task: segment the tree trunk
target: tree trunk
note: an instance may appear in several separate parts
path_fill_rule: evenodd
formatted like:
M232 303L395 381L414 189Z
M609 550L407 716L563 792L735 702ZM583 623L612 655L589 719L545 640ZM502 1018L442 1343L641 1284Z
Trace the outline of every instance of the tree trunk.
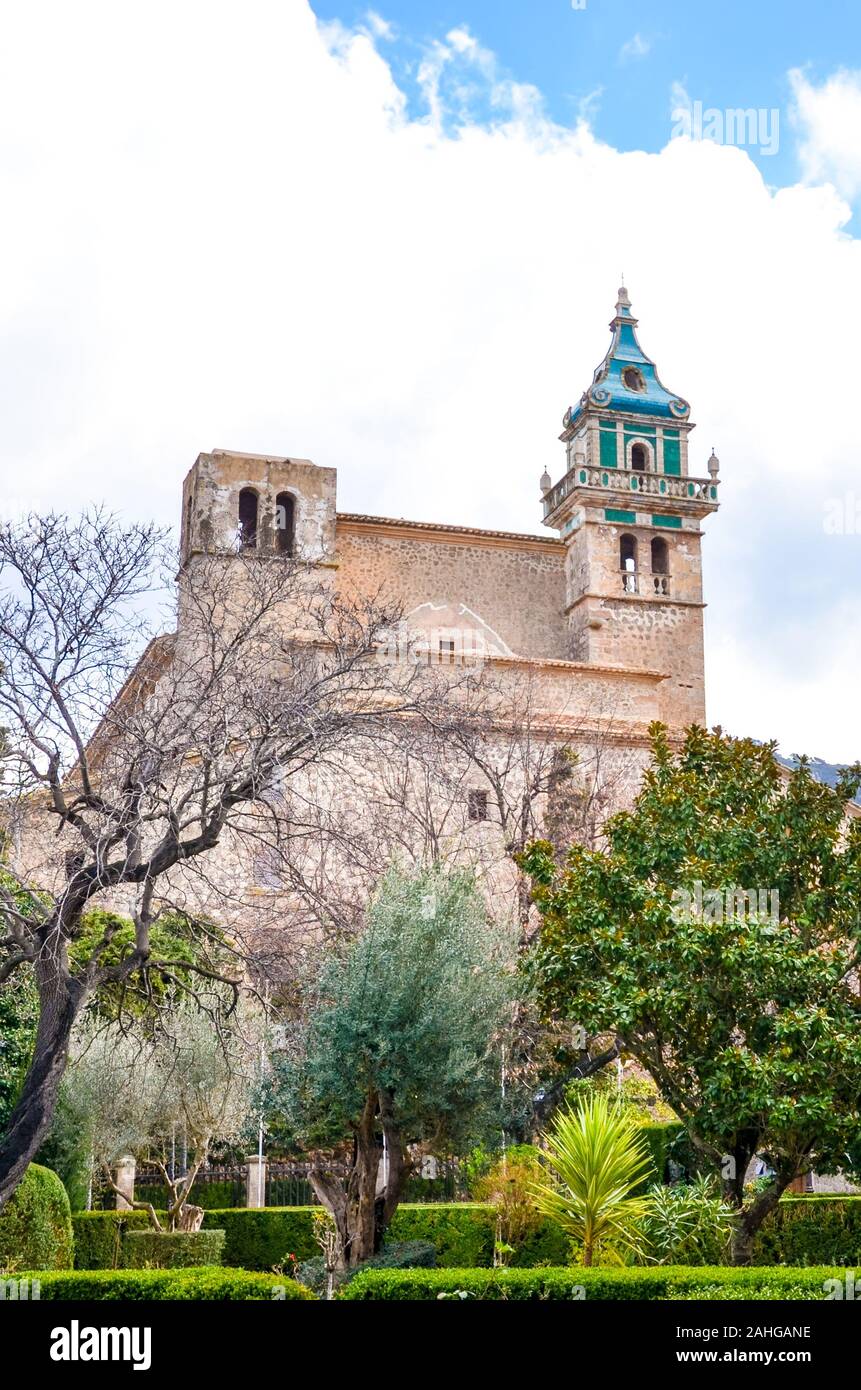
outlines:
M377 1202L375 1242L375 1254L381 1248L384 1237L401 1199L403 1190L411 1169L411 1164L405 1152L401 1134L397 1127L394 1114L394 1096L389 1092L382 1092L380 1096L380 1116L386 1147L385 1151L387 1164L385 1190Z
M776 1207L783 1193L795 1175L795 1167L780 1170L769 1187L759 1194L747 1209L742 1209L734 1231L732 1245L732 1265L744 1266L752 1263L753 1242L756 1234L765 1219Z
M381 1151L377 1142L376 1127L377 1096L374 1091L367 1098L356 1134L355 1171L355 1198L348 1208L349 1249L347 1262L353 1268L375 1253L376 1237L376 1189Z
M33 1054L21 1091L0 1146L0 1210L6 1204L48 1134L53 1120L60 1085L65 1071L72 1028L86 998L82 985L69 978L65 960L65 946L44 943L34 966L34 974L39 996L40 1012ZM56 926L45 932L48 939L60 931Z
M322 1167L314 1166L309 1170L309 1180L319 1201L329 1214L331 1218L338 1236L338 1245L337 1268L342 1270L346 1265L346 1254L349 1248L349 1233L347 1216L348 1200L341 1180L330 1176L323 1171Z

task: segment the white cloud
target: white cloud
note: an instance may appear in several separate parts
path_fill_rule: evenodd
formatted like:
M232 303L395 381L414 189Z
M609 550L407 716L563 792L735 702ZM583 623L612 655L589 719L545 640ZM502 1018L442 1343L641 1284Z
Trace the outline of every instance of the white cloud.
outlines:
M652 46L651 40L637 32L621 46L619 53L619 61L623 63L640 59L648 55Z
M790 73L794 102L792 115L800 133L799 155L805 178L812 182L831 181L845 199L855 199L861 191L861 71L838 70L818 86L811 82L802 70L796 69Z
M668 384L694 403L693 467L701 473L713 442L724 462L724 505L705 539L711 717L833 759L859 754L854 694L859 678L854 610L861 537L824 535L824 502L856 486L859 458L856 424L838 380L856 359L856 320L861 309L861 252L845 228L849 210L832 189L814 182L772 193L744 150L675 139L660 154L622 153L596 140L583 120L571 131L552 124L533 89L513 83L468 31L456 28L427 60L427 112L415 119L371 33L317 25L304 0L253 0L239 12L224 0L153 1L143 10L86 0L75 6L43 1L9 11L0 58L0 256L1 490L4 501L71 507L95 497L127 512L176 521L181 478L199 450L219 446L297 454L337 468L342 509L539 531L538 476L562 472L561 413L580 396L604 350L620 268L624 267L644 341Z
M522 122L543 123L545 119L543 99L537 89L530 84L516 82L502 72L494 53L481 45L465 26L450 30L444 41L436 40L429 44L417 71L417 82L426 103L430 122L440 134L466 124L479 122L485 117L516 119Z
M372 9L366 12L365 21L372 34L377 38L387 41L392 41L396 36L395 26Z

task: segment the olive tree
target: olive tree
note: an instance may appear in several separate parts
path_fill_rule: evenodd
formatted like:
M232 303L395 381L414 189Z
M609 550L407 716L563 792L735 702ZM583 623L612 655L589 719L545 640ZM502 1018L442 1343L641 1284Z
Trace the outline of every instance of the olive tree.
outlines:
M310 1182L338 1229L340 1264L355 1266L377 1250L401 1198L411 1167L409 1146L425 1142L439 1150L478 1138L496 1121L501 1103L499 1041L510 1025L516 989L516 927L494 926L471 874L437 868L411 873L391 869L370 905L363 933L344 953L330 958L282 1023L283 1048L274 1056L268 1099L270 1122L301 1151L311 1154ZM331 1161L334 1155L345 1158L346 1176Z

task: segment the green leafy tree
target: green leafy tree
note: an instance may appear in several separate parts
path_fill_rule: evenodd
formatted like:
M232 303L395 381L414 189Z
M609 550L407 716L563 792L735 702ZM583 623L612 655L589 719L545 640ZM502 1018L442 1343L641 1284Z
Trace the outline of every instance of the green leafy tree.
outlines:
M846 810L861 781L861 767L847 771L833 788L816 781L806 763L787 774L775 763L774 748L693 727L675 753L660 725L652 728L653 758L633 807L608 821L606 852L573 846L561 868L548 844L535 844L525 855L543 925L532 965L545 1008L579 1018L590 1032L613 1030L622 1049L638 1060L687 1127L691 1140L721 1177L725 1194L738 1210L733 1256L737 1264L750 1262L752 1237L794 1177L808 1169L838 1170L861 1128L861 1006L857 986L861 892L861 823ZM745 1174L758 1153L774 1168L774 1180L763 1192L745 1193Z
M284 1025L284 1050L274 1058L268 1109L285 1139L313 1157L309 1180L334 1220L340 1243L339 1262L353 1267L377 1251L399 1201L411 1166L407 1147L424 1141L440 1152L465 1144L496 1121L500 1094L500 1055L495 1040L510 1018L516 983L514 933L493 927L471 875L433 870L411 875L390 870L369 908L365 930L343 956L329 960L315 986L307 990L301 1017ZM346 1159L347 1177L335 1171L332 1156Z
M648 1204L646 1199L632 1195L651 1169L649 1154L639 1135L637 1121L627 1110L597 1092L574 1108L568 1107L558 1112L545 1139L545 1158L553 1177L533 1185L534 1200L539 1210L557 1222L569 1234L582 1243L584 1266L591 1266L599 1252L615 1257L642 1253L642 1228Z

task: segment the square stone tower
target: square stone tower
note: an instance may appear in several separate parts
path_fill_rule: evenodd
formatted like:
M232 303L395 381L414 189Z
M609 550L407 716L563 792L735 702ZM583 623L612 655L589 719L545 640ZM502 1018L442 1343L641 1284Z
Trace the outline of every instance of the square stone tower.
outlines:
M182 564L188 564L195 555L230 555L242 551L264 557L281 555L310 565L331 566L335 558L336 502L336 470L315 465L310 460L242 453L219 449L200 454L184 480L181 543Z
M662 718L674 726L705 722L701 521L718 507L718 460L712 453L705 477L692 476L689 466L690 405L663 387L654 364L640 348L627 290L619 289L610 348L577 406L566 411L561 439L566 445L566 473L554 487L548 474L541 479L545 523L566 541L566 611L572 660L662 671L668 676L661 690Z

